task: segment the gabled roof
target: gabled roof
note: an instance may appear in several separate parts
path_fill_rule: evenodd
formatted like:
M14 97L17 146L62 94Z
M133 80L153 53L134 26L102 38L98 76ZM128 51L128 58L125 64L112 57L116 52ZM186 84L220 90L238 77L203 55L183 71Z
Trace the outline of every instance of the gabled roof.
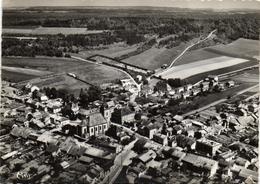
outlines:
M132 111L128 108L123 108L119 111L121 111L121 116L123 116L135 113L136 112Z
M97 112L96 113L90 114L87 118L83 120L83 124L85 124L87 126L95 126L105 124L107 123L105 119L101 113Z

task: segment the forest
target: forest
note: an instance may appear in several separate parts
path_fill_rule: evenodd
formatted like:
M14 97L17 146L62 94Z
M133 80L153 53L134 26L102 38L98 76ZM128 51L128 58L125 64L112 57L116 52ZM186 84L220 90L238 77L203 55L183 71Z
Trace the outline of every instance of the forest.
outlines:
M201 18L201 16L196 17L182 16L183 17L173 16L160 16L159 12L157 16L126 16L116 16L106 17L95 14L92 16L76 16L57 18L50 16L44 16L40 18L24 17L16 17L12 14L3 12L3 28L10 26L35 27L39 26L50 27L86 27L90 30L107 30L102 33L86 35L64 35L60 34L56 35L28 35L40 37L35 40L28 40L8 39L4 36L22 36L20 35L8 34L4 35L2 45L2 56L30 56L43 55L60 57L65 55L68 52L78 52L79 48L87 49L100 46L104 46L120 42L124 42L129 45L146 42L153 36L160 38L170 35L175 35L174 37L170 37L159 42L158 46L170 48L177 46L182 42L185 42L198 37L209 32L214 29L217 29L217 38L224 43L228 43L239 38L255 39L259 39L259 14L240 14L224 15L214 14L211 16Z

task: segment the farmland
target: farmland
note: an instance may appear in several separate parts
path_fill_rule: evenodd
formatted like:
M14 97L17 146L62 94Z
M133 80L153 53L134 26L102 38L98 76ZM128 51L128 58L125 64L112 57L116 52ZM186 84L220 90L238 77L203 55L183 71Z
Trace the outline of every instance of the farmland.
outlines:
M22 74L28 74L34 76L40 76L49 74L52 72L46 71L37 70L24 68L14 67L10 67L2 66L2 70L8 71L10 72L14 72Z
M11 58L3 58L2 61L4 67L9 68L17 67L18 71L8 70L10 71L4 70L2 72L2 76L3 78L12 82L20 82L26 80L32 79L31 82L36 85L40 87L48 87L66 88L69 92L77 94L81 88L88 88L89 85L66 75L67 72L71 72L76 74L80 78L92 84L97 85L114 80L119 78L123 78L125 75L122 73L109 67L101 66L90 63L85 62L71 59L59 58L50 58L46 57L34 58L17 58L13 57ZM54 76L46 77L34 74L55 74ZM31 71L30 73L22 71Z
M89 57L89 56L98 54L107 56L112 57L118 57L125 54L135 51L138 47L138 45L137 44L129 46L128 46L124 44L115 44L117 43L110 45L103 49L99 49L83 50L80 51L79 54L80 55L84 57Z
M62 58L42 57L31 58L29 57L6 57L2 58L2 65L5 66L14 67L27 68L39 70L43 70L55 72L61 72L69 70L73 67L74 67L80 64L86 64L86 63L74 60L75 59Z
M175 66L194 62L207 59L216 58L220 56L240 57L245 58L250 58L254 57L258 55L258 49L259 41L255 40L243 39L239 39L227 45L220 44L222 45L213 46L206 48L195 50L189 51L182 56L175 64ZM163 48L156 48L154 47L138 55L123 60L124 62L129 63L149 69L153 70L159 68L164 64L169 64L182 50L190 44L188 43L182 43L180 46L169 49Z
M1 70L2 78L2 80L4 80L12 82L19 82L32 79L36 77L36 76L24 73L20 73L13 71Z
M77 34L92 34L101 33L104 31L100 30L87 30L87 28L77 28L59 27L39 27L37 28L23 28L19 29L13 28L4 28L2 31L3 34L15 34L34 35L51 35L62 34L66 35Z
M214 70L228 67L246 62L248 62L248 60L237 58L233 58L225 56L220 56L222 57L213 58L195 62L189 64L185 64L177 66L175 66L168 70L163 72L160 74L164 79L175 78L179 78L183 79L201 73Z
M208 76L209 75L218 75L229 72L241 69L252 66L258 64L256 61L252 61L250 62L246 62L239 64L224 68L219 69L206 72L195 75L192 76L185 79L189 83L195 83ZM255 70L258 71L258 70L259 69ZM259 71L258 74L259 76Z
M147 50L140 54L135 56L133 56L124 60L123 61L127 63L136 65L142 67L152 70L159 68L164 64L169 64L185 47L189 44L184 44L184 43L179 46L170 49L162 48L158 48L154 47L148 50Z
M100 66L93 64L88 63L84 66L73 68L69 71L73 73L74 73L81 79L94 85L99 85L103 83L109 82L116 79L123 78L125 75L122 73L112 69L104 66ZM61 75L50 77L44 78L37 80L33 80L32 83L42 88L45 87L55 87L58 89L64 89L68 90L68 92L78 95L80 91L81 88L88 88L90 85L87 84L69 76L65 74L61 74Z
M243 39L241 38L229 44L225 45L219 45L211 47L207 49L208 51L224 55L236 57L255 57L259 57L259 40L255 40Z

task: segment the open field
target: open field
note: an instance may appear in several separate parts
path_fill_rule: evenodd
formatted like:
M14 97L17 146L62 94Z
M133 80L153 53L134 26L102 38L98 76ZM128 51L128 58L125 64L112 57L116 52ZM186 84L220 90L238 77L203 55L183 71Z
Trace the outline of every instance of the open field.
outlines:
M208 51L213 52L219 54L236 57L252 57L258 57L259 59L259 46L260 42L259 40L255 40L243 39L241 38L229 44L225 45L219 45L211 47L207 49Z
M125 74L113 69L114 68L94 64L72 59L60 58L51 58L47 57L35 58L28 58L14 57L10 58L3 58L2 63L4 68L9 70L3 70L2 74L2 78L13 82L21 82L27 80L31 80L33 84L34 84L40 87L52 87L68 89L69 92L76 94L80 91L81 88L87 88L90 86L85 83L73 78L66 75L66 73L70 72L74 73L81 79L92 84L97 85L117 79L125 77ZM41 76L49 74L58 74L53 76L47 77ZM19 67L19 70L12 70L16 67Z
M185 64L191 63L194 62L201 60L209 59L214 58L221 56L221 55L211 52L208 51L204 49L197 49L199 50L194 50L186 52L180 59L175 62L174 66Z
M73 67L77 66L81 64L87 64L84 62L79 61L69 58L62 58L42 57L30 58L28 57L10 57L6 58L2 58L2 65L4 66L13 67L28 68L38 70L48 71L57 72L62 72L70 70Z
M194 62L207 59L216 58L220 56L240 57L243 58L251 58L259 55L258 49L259 45L259 41L255 40L243 39L239 39L227 45L219 45L201 49L189 51L184 54L180 59L176 61L175 66ZM180 46L169 49L163 48L156 48L154 47L138 55L123 60L124 62L129 63L149 69L153 70L159 68L164 64L168 64L182 52L190 43L183 44L180 45Z
M231 79L242 83L246 82L247 84L247 82L251 83L249 82L259 83L259 68L251 70L249 70L242 73L238 75L232 76Z
M101 33L104 31L102 30L87 30L87 28L80 28L62 27L39 27L37 28L18 29L12 28L6 28L2 29L2 33L5 34L22 34L41 35L49 35L62 34L66 35L73 34L92 34Z
M40 76L50 74L52 73L48 71L44 71L32 69L22 68L16 67L12 67L2 66L1 68L6 71L19 73L22 74L27 74L35 76Z
M160 48L156 48L154 47L145 51L139 55L133 56L124 60L123 61L127 63L133 64L138 66L152 70L159 68L164 64L169 64L177 55L183 51L189 44L185 44L183 43L177 47L171 48L172 49Z
M186 78L187 82L190 83L194 84L195 83L203 79L209 75L219 75L225 73L226 73L237 70L252 66L258 64L256 61L250 61L252 62L247 62L243 63L228 67L219 69L206 72L191 76L191 77ZM254 69L254 71L259 72L257 67L257 69ZM258 74L259 76L259 73Z
M124 77L124 74L115 70L108 68L104 66L100 66L93 64L88 64L85 66L81 66L81 67L70 70L70 72L74 73L81 79L92 84L97 85L115 80ZM42 88L43 87L55 87L58 89L65 89L74 94L77 95L79 94L81 88L87 88L91 85L89 85L76 79L66 75L67 74L63 74L61 75L39 80L37 81L32 82L33 84L38 86Z
M89 56L98 54L107 56L112 57L118 57L125 54L135 51L138 47L138 45L127 46L125 45L114 44L109 46L107 47L109 48L97 50L83 50L79 52L79 56L80 55L84 57L89 57Z
M189 64L185 64L177 66L175 66L166 71L163 72L159 74L162 78L166 79L173 78L179 78L184 79L194 75L210 71L228 67L239 64L247 62L250 62L247 60L238 58L234 58L225 56L220 56L222 57L213 58L195 62Z
M24 73L20 73L11 71L2 70L1 72L2 76L2 80L4 80L12 82L19 82L32 79L36 77L38 76L36 76Z

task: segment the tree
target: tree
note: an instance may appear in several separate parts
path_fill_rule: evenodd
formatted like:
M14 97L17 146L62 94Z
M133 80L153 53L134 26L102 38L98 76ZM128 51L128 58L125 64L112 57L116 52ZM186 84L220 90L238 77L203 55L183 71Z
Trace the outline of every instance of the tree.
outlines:
M32 93L32 98L35 99L37 98L38 94L38 90L34 90Z
M86 92L84 91L86 90L81 89L79 96L79 102L82 107L87 107L88 103L89 103L88 98L88 96Z
M176 78L172 79L173 78L167 80L168 84L172 87L181 87L183 84L182 80L180 78Z
M28 172L29 174L33 174L32 175L37 173L38 169L34 167L31 167Z
M88 97L88 101L91 102L98 100L102 99L101 98L101 88L94 86L90 86L90 87L87 92Z
M154 89L156 91L165 91L163 92L167 91L167 83L164 81L158 81L155 86Z
M50 89L50 98L53 99L57 98L57 92L56 87L55 89L54 87Z

